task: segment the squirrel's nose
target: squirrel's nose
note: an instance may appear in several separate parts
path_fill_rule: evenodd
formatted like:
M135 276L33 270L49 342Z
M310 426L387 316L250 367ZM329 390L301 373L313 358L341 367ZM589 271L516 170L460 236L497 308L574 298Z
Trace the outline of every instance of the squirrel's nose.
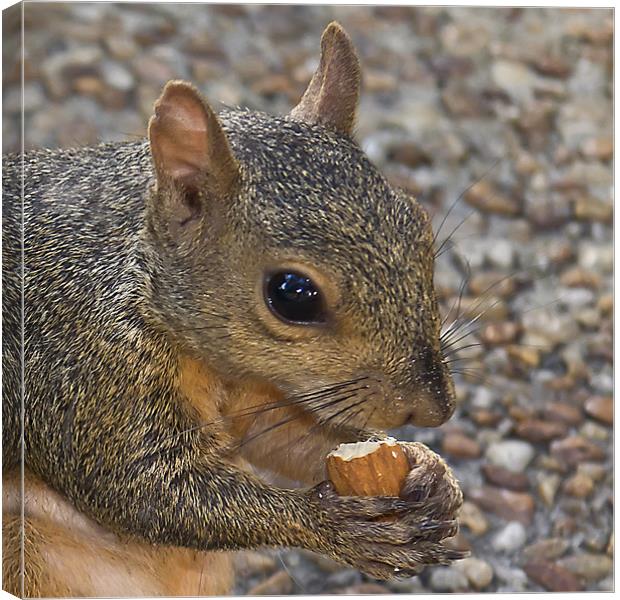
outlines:
M420 361L422 369L416 378L417 386L413 398L411 414L409 422L415 426L433 427L441 425L451 417L455 408L455 397L454 384L448 369L442 360L432 356L431 352L426 352Z
M414 401L415 405L410 414L409 423L419 427L436 427L441 425L451 417L454 411L455 405L453 397L445 398L431 397L432 394L420 394Z

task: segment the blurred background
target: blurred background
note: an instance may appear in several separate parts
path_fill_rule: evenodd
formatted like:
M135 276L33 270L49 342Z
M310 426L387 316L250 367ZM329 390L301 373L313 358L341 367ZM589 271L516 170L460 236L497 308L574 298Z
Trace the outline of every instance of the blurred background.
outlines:
M612 69L613 13L608 9L340 7L99 3L26 3L25 8L25 148L67 147L143 137L153 104L166 81L177 77L193 81L215 106L238 106L284 114L299 100L318 62L320 33L329 21L339 19L352 38L363 62L364 86L357 128L357 141L392 182L416 195L433 216L441 250L435 279L447 324L458 316L452 335L462 360L454 363L459 403L454 419L436 430L404 428L395 432L400 439L422 441L448 458L465 492L460 534L450 543L471 550L471 557L450 567L433 568L408 581L374 582L357 572L302 550L249 552L242 563L236 593L277 594L580 590L613 590L612 355ZM3 150L8 153L20 149L19 11L4 11Z

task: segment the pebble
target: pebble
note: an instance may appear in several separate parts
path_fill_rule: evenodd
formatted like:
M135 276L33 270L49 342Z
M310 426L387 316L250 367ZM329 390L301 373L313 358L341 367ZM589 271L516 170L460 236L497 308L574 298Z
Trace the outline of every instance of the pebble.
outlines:
M587 414L608 425L613 425L613 396L592 396L585 402L584 407Z
M530 524L532 520L535 506L533 497L529 493L516 492L490 486L483 485L469 490L467 497L481 508L492 512L502 518L509 521L516 520L526 525Z
M247 551L240 554L238 563L236 567L236 571L239 576L248 577L248 576L257 574L264 575L273 572L277 566L277 562L275 558L267 554L255 551Z
M384 595L390 594L390 589L386 586L381 585L378 583L374 583L366 582L336 590L333 593L349 595L375 595L379 594Z
M496 295L504 299L513 296L517 288L517 281L516 277L506 277L504 273L497 271L481 271L477 273L473 273L468 285L468 289L474 297L479 297L491 291Z
M465 500L462 505L458 514L459 524L468 528L474 536L479 536L483 535L488 531L489 527L488 521L480 509L473 503Z
M600 160L610 160L613 156L613 138L607 135L603 136L595 137L589 139L584 142L581 150L584 156Z
M499 552L503 552L510 553L514 552L520 548L525 544L527 537L527 533L523 524L517 521L509 522L503 529L496 533L491 542L493 549Z
M575 466L580 463L586 461L600 461L604 459L605 453L600 447L581 436L577 435L573 435L562 440L557 440L551 443L551 454L570 466Z
M497 592L503 593L508 592L518 592L526 590L528 582L526 573L522 570L518 568L503 566L500 562L493 568L498 579L506 585L498 587Z
M538 348L530 346L509 345L507 350L509 357L517 361L526 368L535 368L539 366L540 362L540 352Z
M573 426L579 425L584 419L583 414L580 408L566 403L558 402L549 402L543 410L543 417L550 420L562 422L568 425Z
M500 412L495 412L485 409L478 409L471 412L469 416L476 424L482 427L492 427L498 424L502 420L502 416Z
M553 560L560 557L566 553L570 546L570 544L567 540L560 538L549 538L545 539L540 539L524 548L522 552L523 557L531 562L543 560Z
M515 431L516 435L531 442L538 443L547 441L558 438L565 437L567 433L567 428L564 423L556 421L547 421L540 419L527 418L516 425Z
M430 574L430 585L433 590L439 592L463 592L467 590L469 586L468 579L465 574L454 567L435 567Z
M516 216L520 211L520 202L513 196L503 193L487 180L480 181L464 195L464 199L467 203L485 213L490 213L505 216Z
M610 433L609 428L591 420L586 420L581 426L578 433L591 440L604 442L608 440Z
M568 287L583 287L593 289L598 289L601 285L601 277L597 274L582 267L576 266L565 271L560 278L560 283Z
M442 447L443 453L457 458L466 459L478 458L481 454L480 444L474 439L463 434L457 433L449 433L444 436Z
M280 570L275 573L263 581L252 587L248 590L247 595L251 596L256 595L288 595L292 593L294 588L293 582L288 572L284 570Z
M515 341L521 330L520 324L508 321L507 322L493 323L486 325L482 330L480 337L483 342L488 346L503 345Z
M523 473L517 473L504 467L492 464L482 464L481 470L486 480L490 483L499 487L509 489L516 491L526 491L529 487L529 481L527 475Z
M488 587L491 583L493 579L493 568L489 563L479 558L473 557L468 557L454 563L454 568L462 572L465 576L473 589L480 591Z
M538 493L545 505L549 507L553 505L557 491L559 487L561 480L560 476L554 473L553 474L541 473L539 476L538 486L537 487Z
M577 260L579 265L583 268L607 274L613 272L613 248L589 241L582 241L579 245Z
M576 555L567 557L559 560L557 563L575 575L588 581L597 581L610 573L613 566L613 562L611 558L605 554L599 554L581 553Z
M612 224L613 214L613 206L609 203L601 201L591 197L577 199L574 206L574 212L575 218L581 221L594 222L598 222L608 224Z
M518 440L504 440L490 445L485 454L486 457L492 464L503 467L510 471L520 473L524 471L533 458L535 453L534 449L531 444Z
M492 246L489 250L488 255L488 259L492 265L501 269L506 270L510 269L515 265L516 254L514 246L512 242L506 239L497 239L493 241Z
M594 489L594 483L592 479L583 473L577 473L565 481L563 488L565 493L576 498L585 498L591 494Z
M527 66L522 63L512 61L498 60L493 63L491 69L491 76L495 84L504 91L516 102L522 104L526 104L531 102L533 98L533 89L537 81L537 77Z
M546 561L537 561L528 563L524 565L524 569L528 577L547 590L554 592L562 592L581 591L583 588L578 579L567 569L559 565Z

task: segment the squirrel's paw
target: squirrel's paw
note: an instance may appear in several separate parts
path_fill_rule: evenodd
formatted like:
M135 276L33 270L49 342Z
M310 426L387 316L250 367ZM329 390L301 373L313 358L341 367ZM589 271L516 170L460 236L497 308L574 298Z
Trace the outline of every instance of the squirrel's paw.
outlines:
M463 496L459 485L450 468L441 457L423 444L415 442L399 442L409 461L411 469L400 494L403 498L423 503L422 516L429 518L445 520L454 518L463 501Z
M328 481L310 490L312 502L319 516L319 529L314 533L317 537L316 544L312 549L326 554L339 561L344 562L377 579L386 579L410 577L417 574L426 566L449 563L467 555L442 545L441 540L454 535L458 526L453 518L442 520L428 517L425 511L426 502L409 498L387 497L340 497Z

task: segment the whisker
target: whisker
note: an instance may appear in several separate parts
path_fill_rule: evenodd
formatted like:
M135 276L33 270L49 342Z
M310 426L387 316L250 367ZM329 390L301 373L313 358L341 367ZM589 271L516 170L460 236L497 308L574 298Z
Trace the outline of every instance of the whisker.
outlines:
M433 237L433 244L435 244L437 240L439 234L442 228L452 211L458 203L468 192L485 178L499 163L500 159L498 158L481 176L476 179L459 194L446 213L443 218L437 230ZM447 239L451 238L448 235Z
M331 394L345 389L349 386L369 378L364 376L358 378L316 390L299 396L294 398L270 403L251 406L222 416L212 421L201 423L176 434L170 436L161 441L166 441L208 426L231 420L234 418L258 415L273 410L319 400ZM368 386L363 386L356 389L363 389Z
M338 404L356 395L354 394L350 394L341 398L332 398L327 402L317 406L306 409L303 413L297 414L282 420L262 430L243 440L235 446L237 450L241 448L257 438L277 428L309 414L313 414L324 408Z

